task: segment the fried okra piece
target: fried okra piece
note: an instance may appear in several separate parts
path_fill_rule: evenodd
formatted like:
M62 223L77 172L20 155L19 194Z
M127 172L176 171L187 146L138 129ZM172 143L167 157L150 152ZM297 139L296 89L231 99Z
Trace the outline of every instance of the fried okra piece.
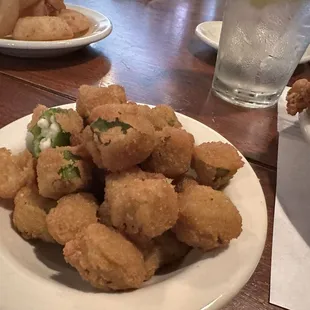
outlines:
M173 109L170 106L162 104L163 105L158 105L154 108L152 109L149 107L145 105L139 105L139 113L145 116L153 125L156 131L160 131L164 129L164 128L168 126L177 128L181 128L183 126L182 125L178 120Z
M216 189L220 188L226 185L229 181L244 164L241 157L238 153L236 149L228 143L216 142L208 142L195 147L194 149L192 161L192 167L197 174L199 183L210 186Z
M70 146L70 139L71 135L78 136L83 128L83 119L72 109L51 108L47 109L45 106L39 105L34 110L32 120L28 125L27 142L27 147L32 154L37 158L42 150L52 147L53 148L63 146Z
M182 129L170 127L165 127L162 131L156 132L156 145L153 151L146 161L142 165L143 168L149 171L160 173L164 175L169 178L175 178L185 173L189 170L191 162L192 154L194 146L194 137L189 133Z
M63 147L59 148L49 148L40 153L37 164L37 179L40 195L47 198L56 199L56 200L68 194L88 189L90 187L92 178L92 164L81 156L83 156L79 151L79 147Z
M116 85L111 85L107 87L102 87L83 85L79 89L77 104L77 111L82 118L87 119L90 115L93 109L96 107L107 104L121 104L127 102L125 90L122 86L114 84Z
M109 214L112 225L120 231L129 235L137 235L150 239L160 235L167 230L174 226L178 218L179 208L176 194L173 186L164 179L160 178L145 178L145 179L130 177L124 173L124 175L120 174L111 174L106 178L105 201L102 207L105 208L104 214Z
M46 218L47 226L48 230L51 235L58 243L63 245L67 242L75 238L75 236L88 226L92 224L97 222L97 218L96 214L99 207L93 195L89 193L77 193L75 194L70 194L61 198L57 203L57 206L50 211Z
M39 195L38 190L35 186L28 187L26 186L19 190L14 200L15 207L13 213L13 223L15 227L21 234L25 239L40 239L46 242L55 242L51 236L48 231L46 221L46 217L51 208L55 207L56 203L54 200L48 199L43 197Z
M310 107L310 82L306 79L300 79L295 82L292 87L288 92L286 99L287 101L287 110L288 114L292 115L296 115L296 114L301 112L305 109Z
M172 184L175 185L175 189L177 193L185 192L184 191L185 189L191 186L195 185L199 185L195 178L191 176L187 175L186 175L174 180L173 180Z
M145 278L145 269L143 257L141 253L132 243L127 240L119 233L110 229L104 225L100 224L91 224L84 230L83 234L78 235L77 237L66 244L63 251L65 259L70 265L77 269L83 279L95 287L107 291L111 291L133 289L141 287Z
M237 209L231 201L223 192L217 191L208 186L198 185L193 185L185 188L184 192L179 194L180 213L177 223L174 228L177 238L181 241L193 247L202 249L204 252L219 247L227 246L231 240L238 237L242 230L242 219Z
M11 151L5 148L0 148L0 198L6 198L4 199L14 198L17 192L24 186L35 182L35 175L34 160L31 154L26 150L16 155L12 155Z
M154 129L151 123L145 118L138 115L126 114L119 114L113 110L108 113L102 113L104 118L98 117L91 125L86 127L83 133L84 145L92 157L94 162L99 168L103 168L113 172L125 170L144 161L151 153L155 145Z
M144 256L146 273L146 279L150 279L155 273L158 269L162 267L170 264L180 260L189 252L190 248L188 245L178 240L175 235L170 229L160 236L153 239L146 244L141 246L138 245L136 246L140 249Z

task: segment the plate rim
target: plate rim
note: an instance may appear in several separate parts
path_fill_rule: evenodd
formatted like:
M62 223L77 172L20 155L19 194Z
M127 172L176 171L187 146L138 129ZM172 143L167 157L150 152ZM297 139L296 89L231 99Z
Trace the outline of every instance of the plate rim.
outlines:
M222 21L206 21L197 25L195 29L195 34L204 42L213 48L217 50L218 50L219 44L219 37L217 42L211 39L204 35L202 29L204 26L213 24L216 25L222 25ZM301 59L299 63L299 64L303 64L309 62L310 60L310 45L309 45Z
M86 13L97 15L96 22L103 22L107 23L106 28L101 30L96 33L91 33L88 35L71 39L64 40L46 41L34 41L16 40L6 39L0 38L0 48L10 49L17 50L21 49L36 50L46 50L63 49L72 48L76 47L83 46L96 42L105 38L110 35L113 29L113 25L111 21L108 17L97 11L92 9L87 8L83 6L76 5L70 4L66 4L67 8L72 9L79 9L85 12L85 15L89 15Z
M257 189L259 193L260 198L263 198L260 202L262 214L262 218L260 224L261 229L260 231L261 243L257 247L257 255L253 261L250 269L247 270L246 275L243 275L242 281L239 281L237 285L232 286L229 291L224 294L213 301L200 301L205 303L209 302L209 304L204 306L201 310L206 309L211 310L215 310L220 309L224 306L230 301L239 293L242 288L249 280L253 274L258 264L261 259L265 246L267 236L268 220L268 216L266 200L262 187L256 174L254 170L250 164L240 151L236 147L236 149L241 156L245 163L245 165L251 174L256 184ZM195 119L181 113L176 112L177 116L186 120L190 122L194 122L196 125L205 127L206 130L210 131L217 136L220 136L222 140L234 146L231 142L224 137L213 129ZM24 122L26 118L28 118L33 114L29 114L8 124L0 129L0 131L10 129L11 126L14 126L15 122ZM57 107L61 107L66 109L71 108L75 108L76 106L74 102L62 105L58 105ZM0 262L2 254L0 250ZM190 290L195 290L195 288L190 288ZM7 262L8 266L11 262ZM174 306L181 306L179 304ZM163 286L165 289L166 285ZM79 294L80 292L75 293ZM36 279L32 279L35 281ZM48 284L45 286L49 286ZM3 260L6 261L7 259Z

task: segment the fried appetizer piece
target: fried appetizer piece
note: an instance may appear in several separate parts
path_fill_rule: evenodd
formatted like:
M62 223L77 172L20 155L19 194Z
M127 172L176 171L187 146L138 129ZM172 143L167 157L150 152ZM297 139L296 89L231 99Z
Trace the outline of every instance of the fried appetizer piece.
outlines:
M185 192L184 191L185 189L191 186L195 185L199 185L195 178L191 176L187 175L185 175L173 181L172 184L175 185L175 189L177 193Z
M153 151L146 161L142 165L143 168L149 171L165 174L164 175L169 178L175 178L183 174L189 170L191 162L192 154L194 146L194 137L189 133L182 129L170 127L165 127L162 131L156 132L156 145Z
M145 118L139 115L123 114L111 114L111 116L102 118L100 117L84 130L83 135L85 147L91 155L95 164L100 168L103 168L113 172L125 170L142 162L150 155L153 150L155 142L154 129L150 122Z
M154 108L152 109L149 107L144 105L140 105L139 107L140 113L149 119L149 120L153 125L156 131L160 131L164 129L164 128L168 126L177 128L181 128L182 126L180 122L178 120L173 109L170 106L162 104L164 105L158 105Z
M155 273L158 269L164 266L175 262L181 259L189 252L190 248L187 244L179 241L171 230L164 233L160 236L153 239L147 244L140 248L144 256L146 273L146 279L150 279Z
M51 235L58 243L63 245L74 238L79 233L89 225L97 222L97 218L96 214L99 207L94 196L89 193L77 193L75 194L71 194L63 197L57 202L57 206L49 212L46 219L47 225L48 230Z
M20 11L22 11L27 8L32 6L37 3L41 1L39 0L19 0L19 5Z
M34 161L32 155L26 150L16 155L11 154L10 150L4 148L0 148L0 198L14 198L17 192L24 186L35 182L35 174Z
M124 290L137 288L141 287L145 278L145 268L142 254L132 243L127 240L119 233L110 229L104 225L100 224L91 224L84 230L83 234L78 235L75 239L67 243L64 248L64 256L66 261L75 268L76 268L84 280L88 281L92 286L106 291L115 290Z
M57 16L65 20L70 27L74 35L75 36L79 35L83 32L89 29L90 25L90 23L87 17L79 12L72 10L68 9L64 9L60 11L60 12Z
M91 112L95 107L107 104L120 104L127 102L125 90L122 86L118 85L111 85L107 87L100 87L94 86L82 85L79 89L76 108L78 113L82 118L86 119L90 116Z
M48 16L49 14L48 10L45 3L45 0L39 0L41 1L36 1L35 3L21 10L20 9L20 13L19 17L34 16Z
M112 225L119 230L129 235L137 235L150 239L160 235L167 230L174 226L178 218L179 208L176 194L172 185L168 183L165 179L158 178L146 178L144 179L131 177L125 174L111 174L106 178L105 201L103 206L106 210L104 214L109 214Z
M46 5L49 15L57 15L61 10L66 9L66 5L64 4L64 0L45 0Z
M92 178L92 164L83 158L78 147L60 147L55 149L51 148L47 149L40 153L37 164L37 179L40 195L47 198L56 199L56 200L68 194L88 189L90 187Z
M13 33L13 38L17 40L34 41L45 41L64 40L73 38L73 33L70 27L64 20L59 17L53 16L30 16L26 17L19 18L15 26Z
M305 108L310 108L310 82L306 79L300 79L295 82L292 87L288 92L286 99L287 101L287 113L291 115L295 115L298 113L302 112Z
M199 185L193 185L185 188L184 192L179 194L180 214L174 230L178 239L183 242L193 247L202 249L204 252L218 247L227 246L231 240L238 237L242 230L242 219L237 209L227 196L222 192L214 190L210 187Z
M31 122L28 124L27 143L27 147L35 157L38 157L39 153L45 149L52 147L63 146L68 146L71 142L71 137L75 137L72 141L79 139L83 126L83 121L76 111L72 109L51 108L49 109L42 105L38 105L34 110Z
M2 38L12 33L19 16L19 0L0 0L0 38Z
M236 149L228 143L216 142L208 142L195 147L194 149L192 161L192 167L197 174L199 183L210 186L216 189L220 188L226 185L229 181L235 174L244 164L241 157L238 153Z
M35 185L30 187L24 187L20 189L15 197L14 201L15 207L13 213L13 223L15 227L21 234L25 239L40 239L46 242L54 242L53 238L52 238L47 229L46 221L46 217L51 208L55 207L56 203L55 201L50 199L44 198L38 194L38 190Z

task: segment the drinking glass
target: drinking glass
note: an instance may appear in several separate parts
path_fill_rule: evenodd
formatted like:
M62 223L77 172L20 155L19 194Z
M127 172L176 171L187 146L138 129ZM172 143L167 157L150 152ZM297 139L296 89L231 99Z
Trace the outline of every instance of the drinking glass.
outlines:
M283 90L293 73L310 42L310 0L227 0L224 15L216 66L212 87L216 94L225 100L238 105L252 108L269 107L276 103Z

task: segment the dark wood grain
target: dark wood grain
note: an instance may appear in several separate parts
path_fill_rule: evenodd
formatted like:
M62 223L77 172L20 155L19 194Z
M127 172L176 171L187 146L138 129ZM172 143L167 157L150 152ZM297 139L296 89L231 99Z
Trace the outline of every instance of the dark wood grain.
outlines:
M268 169L252 163L252 166L259 178L265 194L268 210L268 231L265 249L263 255L257 268L251 279L243 289L233 300L233 301L224 308L226 310L271 310L280 308L273 306L268 303L269 297L270 270L271 262L272 233L273 225L273 217L276 182L276 172L272 169ZM36 104L40 103L50 107L51 106L65 104L71 102L71 99L64 97L30 85L26 82L0 74L0 128L18 118L30 113ZM220 123L220 119L217 121Z
M80 51L63 57L52 59L21 59L0 55L0 71L8 75L14 76L53 91L76 98L78 87L82 84L120 83L126 87L130 99L151 104L168 103L177 110L200 120L218 131L226 137L242 151L245 156L271 166L276 166L277 150L276 108L263 111L253 111L245 110L240 113L238 109L209 94L216 60L216 51L195 37L194 32L195 28L200 22L208 20L221 20L224 6L225 0L140 0L108 1L88 0L87 6L104 14L112 20L114 28L112 34L106 39ZM310 77L310 65L301 65L297 69L292 80L302 77ZM80 5L87 5L81 0L72 0L69 2Z

